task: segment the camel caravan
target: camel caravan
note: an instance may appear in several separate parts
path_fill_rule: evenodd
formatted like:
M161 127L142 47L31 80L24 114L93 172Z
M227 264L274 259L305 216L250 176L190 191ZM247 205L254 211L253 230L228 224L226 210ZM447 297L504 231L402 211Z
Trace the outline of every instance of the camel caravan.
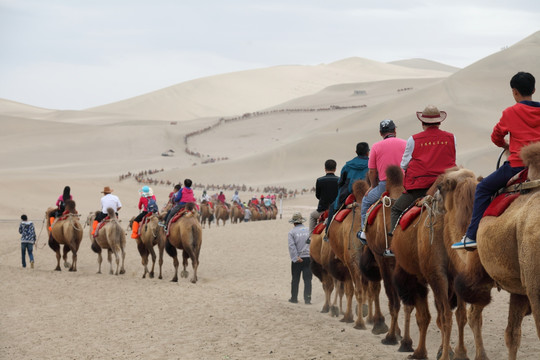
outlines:
M469 359L464 341L465 324L469 324L474 337L475 347L475 359L488 359L488 350L484 349L482 337L483 309L491 302L491 292L494 288L507 290L510 294L508 322L505 333L509 359L516 359L521 337L521 324L524 316L532 313L540 339L540 281L537 275L540 271L540 171L540 142L522 148L520 155L528 169L514 178L494 199L482 217L477 235L477 251L456 251L450 247L461 239L470 221L476 187L479 181L471 170L457 167L448 169L440 176L425 197L419 199L404 212L390 237L390 208L403 191L403 174L399 166L388 166L386 191L368 211L365 228L365 245L356 234L361 226L360 201L368 186L364 180L358 180L353 186L353 195L335 215L327 229L322 215L310 238L311 244L312 271L321 281L326 298L321 312L337 316L344 314L342 321L351 322L350 300L353 293L359 306L355 329L365 329L369 323L374 334L386 334L381 342L386 345L401 344L398 351L411 352L410 359L428 359L426 343L431 316L427 298L429 287L432 291L437 311L437 323L441 339L437 359ZM388 328L378 306L381 279L388 299L390 323ZM420 332L415 348L410 334L411 314L416 309L416 322ZM453 320L454 314L457 322L458 338L454 339L455 347L451 349ZM402 303L404 310L404 323L399 328L398 315ZM347 306L344 312L340 302L345 293ZM394 256L384 254L390 248ZM360 311L369 304L369 312Z

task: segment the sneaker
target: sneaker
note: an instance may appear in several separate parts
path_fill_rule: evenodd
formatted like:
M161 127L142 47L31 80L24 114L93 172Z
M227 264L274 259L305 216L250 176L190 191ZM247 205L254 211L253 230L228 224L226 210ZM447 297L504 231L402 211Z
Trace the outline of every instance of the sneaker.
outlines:
M363 245L367 245L367 243L366 236L364 231L360 231L357 233L357 237Z
M33 270L34 266L34 261L31 261L30 264L30 265Z
M469 238L465 235L462 239L461 242L455 243L450 247L453 249L470 249L477 248L477 244L475 240Z
M323 241L328 242L329 240L327 235L325 234L323 238Z
M290 303L298 303L298 300L294 299L292 299L292 298L288 300Z
M386 249L383 253L383 257L395 257L394 253L389 249Z

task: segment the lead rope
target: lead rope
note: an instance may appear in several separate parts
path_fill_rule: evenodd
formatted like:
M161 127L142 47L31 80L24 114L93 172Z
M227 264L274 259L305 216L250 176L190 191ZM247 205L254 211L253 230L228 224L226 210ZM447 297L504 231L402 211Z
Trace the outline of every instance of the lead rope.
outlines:
M386 249L389 249L388 238L388 230L386 227L386 213L383 208L383 213L384 231L385 239ZM387 207L385 208L391 207L392 203L391 204L392 200L389 196L384 196L382 199L383 207Z

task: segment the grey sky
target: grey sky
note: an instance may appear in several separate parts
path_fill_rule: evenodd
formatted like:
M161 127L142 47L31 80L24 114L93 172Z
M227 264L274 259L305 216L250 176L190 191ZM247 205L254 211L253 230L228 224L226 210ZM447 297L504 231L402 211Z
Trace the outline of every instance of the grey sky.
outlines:
M221 1L215 0L0 0L0 97L41 107L61 109L80 109L112 102L139 95L192 79L227 72L289 64L314 65L356 56L384 62L410 58L424 58L459 67L465 67L540 30L540 1L462 0L435 1L293 0L256 1L242 0Z

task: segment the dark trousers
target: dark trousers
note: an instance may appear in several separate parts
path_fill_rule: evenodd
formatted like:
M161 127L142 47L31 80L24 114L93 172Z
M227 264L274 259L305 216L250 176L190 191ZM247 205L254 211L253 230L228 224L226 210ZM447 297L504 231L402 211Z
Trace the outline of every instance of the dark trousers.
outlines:
M139 222L140 223L145 215L149 213L146 211L142 211L134 220L135 222Z
M466 232L466 235L469 239L476 240L476 234L478 229L479 223L482 218L484 213L491 201L491 197L500 189L506 186L507 182L515 175L524 169L524 167L511 167L509 162L505 162L502 166L490 175L485 178L476 186L475 197L473 205L473 210L471 222Z
M291 299L297 302L300 279L300 276L302 276L304 283L304 302L311 302L311 297L312 287L311 283L312 279L312 273L310 267L310 257L305 257L307 258L302 258L303 262L291 262L291 272L292 276L291 287Z
M417 199L425 196L427 192L428 188L424 189L418 189L408 190L399 197L391 209L391 225L389 231L393 233L393 231L401 214Z

